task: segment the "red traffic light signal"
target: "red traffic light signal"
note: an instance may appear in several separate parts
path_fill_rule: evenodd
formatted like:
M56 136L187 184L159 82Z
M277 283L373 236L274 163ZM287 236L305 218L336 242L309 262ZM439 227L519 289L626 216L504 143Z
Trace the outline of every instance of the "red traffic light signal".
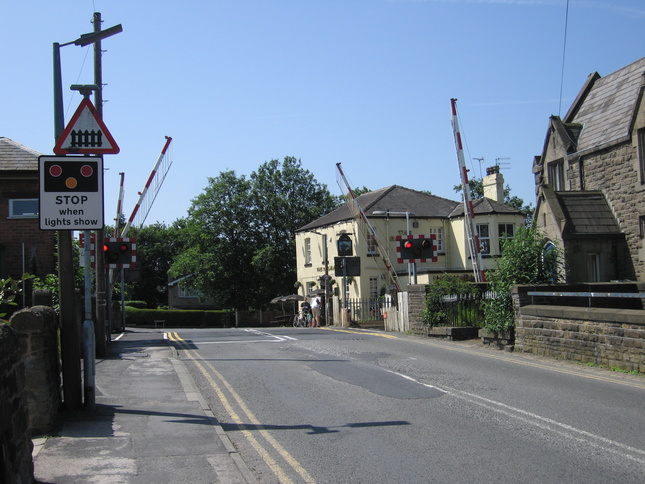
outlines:
M397 236L399 243L397 250L399 253L398 262L402 263L405 259L410 262L425 262L429 259L435 262L436 258L434 254L434 246L431 239L420 236L416 239L412 238L412 236L408 236L405 238Z
M105 256L105 264L107 268L128 268L134 266L136 263L136 240L132 238L106 238L103 245L103 249Z

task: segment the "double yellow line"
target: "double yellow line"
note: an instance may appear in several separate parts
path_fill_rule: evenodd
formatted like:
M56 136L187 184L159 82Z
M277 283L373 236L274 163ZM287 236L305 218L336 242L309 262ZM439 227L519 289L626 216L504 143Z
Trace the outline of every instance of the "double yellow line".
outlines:
M253 433L244 427L244 420L260 429L259 432L273 449L277 452L302 479L306 483L315 483L314 479L300 463L266 430L261 429L261 423L256 417L230 383L214 367L210 362L202 360L194 350L190 349L190 345L175 332L168 332L167 337L191 360L206 379L235 424L239 425L244 436L280 481L284 483L294 483L279 464L269 453L265 447L258 441ZM237 405L245 418L241 417L225 394L224 388Z

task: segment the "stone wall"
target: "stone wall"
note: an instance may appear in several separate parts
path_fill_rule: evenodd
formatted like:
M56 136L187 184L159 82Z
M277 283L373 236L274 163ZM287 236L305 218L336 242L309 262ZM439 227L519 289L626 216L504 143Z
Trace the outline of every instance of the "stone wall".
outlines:
M0 323L0 482L12 483L17 482L29 483L33 481L32 443L29 430L29 413L27 399L25 391L25 379L24 366L21 356L19 337L16 331L6 323Z
M15 312L10 320L10 324L18 334L24 362L26 383L25 389L29 407L29 425L32 435L40 435L48 432L53 429L60 406L61 401L60 394L60 370L58 348L58 323L56 314L52 308L47 306L36 306Z
M645 312L641 310L611 310L600 308L574 308L554 306L527 306L522 308L521 316L515 329L515 349L550 357L600 365L606 367L613 367L628 371L637 371L645 373Z
M535 304L540 298L533 299L526 293L530 291L552 291L557 290L552 286L515 286L513 290L515 313L515 350L556 358L617 368L628 371L637 371L645 373L645 309L620 309L626 300L614 299L615 307L578 307L548 304ZM556 289L565 293L568 288L560 286ZM605 301L605 305L609 305L609 301ZM605 287L606 292L612 292ZM624 288L624 284L618 286Z
M423 323L422 312L425 308L426 285L418 284L416 285L409 285L405 288L408 294L408 315L410 331L413 335L420 336L428 336L428 327Z

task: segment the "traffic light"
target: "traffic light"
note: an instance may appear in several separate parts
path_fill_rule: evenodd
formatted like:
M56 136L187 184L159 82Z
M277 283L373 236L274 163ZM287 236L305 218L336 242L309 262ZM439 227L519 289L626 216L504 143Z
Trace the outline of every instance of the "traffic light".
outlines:
M105 257L105 265L109 268L125 268L133 266L136 260L135 253L136 244L135 244L134 239L112 238L106 238L103 245L103 249Z
M412 238L405 238L401 237L399 240L399 261L407 260L411 262L419 261L424 263L427 259L434 260L434 249L432 239L426 238L420 238L416 239Z

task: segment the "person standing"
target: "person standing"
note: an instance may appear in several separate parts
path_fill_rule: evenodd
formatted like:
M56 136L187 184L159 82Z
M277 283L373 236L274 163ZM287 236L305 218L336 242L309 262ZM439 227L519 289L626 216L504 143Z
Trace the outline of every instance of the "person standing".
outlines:
M310 304L307 299L306 296L301 304L301 314L302 318L306 321L306 326L311 326L312 322L312 309Z
M315 297L312 302L311 304L313 317L313 327L320 327L321 305L320 307L321 302L319 297Z

